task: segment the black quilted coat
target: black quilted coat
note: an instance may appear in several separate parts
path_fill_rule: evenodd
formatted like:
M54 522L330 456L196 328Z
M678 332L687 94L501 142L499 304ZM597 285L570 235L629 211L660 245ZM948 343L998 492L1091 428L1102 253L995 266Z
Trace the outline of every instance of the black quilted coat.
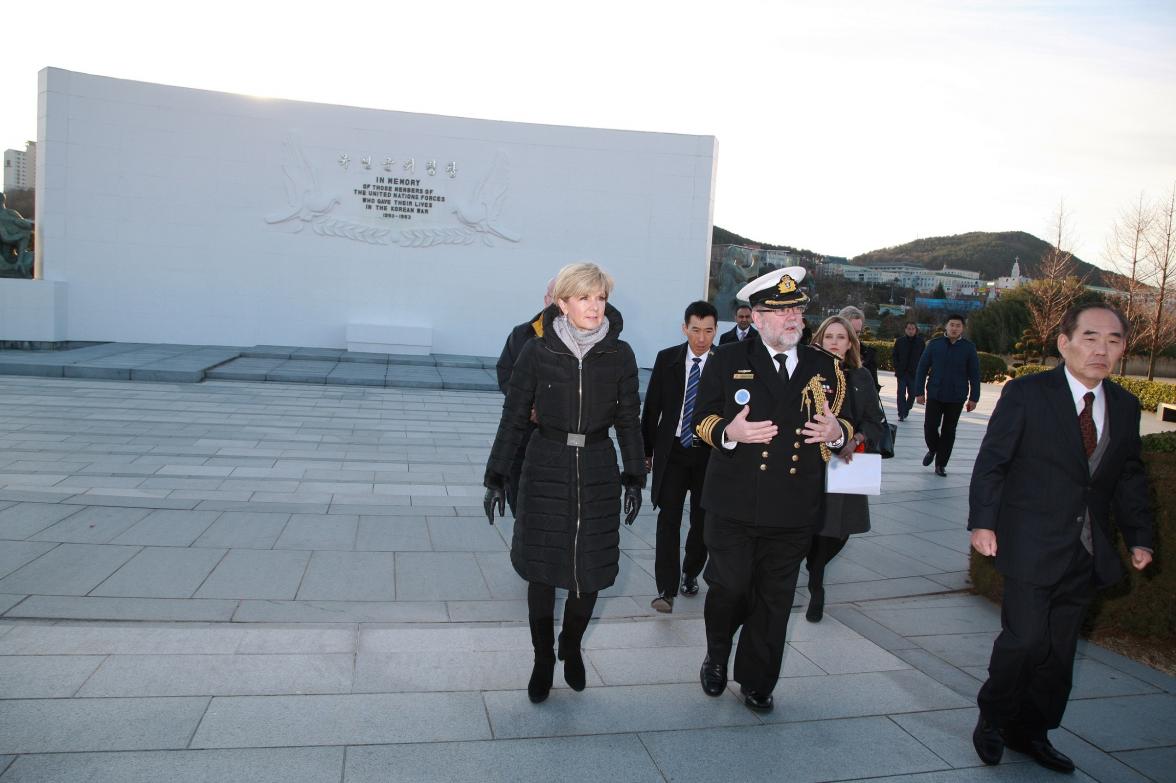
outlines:
M552 320L561 313L555 303L543 313L543 336L529 341L519 355L510 380L502 416L486 470L485 486L500 486L525 431L533 405L540 425L527 445L511 550L512 565L523 579L580 593L594 592L612 586L618 572L621 499L622 484L644 486L644 449L639 422L638 371L631 347L617 338L622 328L621 314L610 305L605 309L610 331L580 362L554 332ZM623 458L623 476L612 439L605 437L578 448L566 444L566 433L589 433L589 439L615 428Z

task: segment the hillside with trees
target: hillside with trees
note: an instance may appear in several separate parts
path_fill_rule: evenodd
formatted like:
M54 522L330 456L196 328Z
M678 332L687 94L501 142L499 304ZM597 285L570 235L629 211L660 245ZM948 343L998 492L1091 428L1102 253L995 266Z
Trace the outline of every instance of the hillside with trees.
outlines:
M1009 274L1014 259L1019 258L1023 275L1036 278L1041 259L1050 251L1051 244L1025 232L1013 231L1009 232L972 232L956 235L921 239L898 246L871 251L851 259L851 263L862 266L901 263L937 270L946 267L979 272L982 279L995 279ZM1077 275L1090 285L1116 287L1116 275L1073 256Z

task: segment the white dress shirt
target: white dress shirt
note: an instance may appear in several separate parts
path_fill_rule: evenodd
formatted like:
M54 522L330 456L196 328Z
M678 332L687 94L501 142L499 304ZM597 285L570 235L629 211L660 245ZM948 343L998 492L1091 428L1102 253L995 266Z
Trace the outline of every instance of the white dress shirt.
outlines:
M693 353L692 349L688 346L686 354L685 369L685 380L684 391L688 388L691 369L694 365L693 359L699 359L698 366L700 375L703 370L710 352L705 352L701 356L697 356ZM680 439L682 430L685 401L685 393L682 400L682 406L679 412L679 420L677 428L675 432L675 436Z

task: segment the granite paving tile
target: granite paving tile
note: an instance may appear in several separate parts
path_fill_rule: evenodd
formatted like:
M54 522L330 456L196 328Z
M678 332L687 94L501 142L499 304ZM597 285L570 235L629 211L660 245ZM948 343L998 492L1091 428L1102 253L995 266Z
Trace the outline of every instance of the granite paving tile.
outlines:
M396 594L400 600L430 601L435 600L482 600L490 598L489 591L478 567L473 553L461 552L396 552ZM0 580L0 589L4 581Z
M863 778L945 769L945 763L915 739L885 718L861 718L799 724L642 733L641 739L661 772L673 781L778 780L785 769L787 781L798 783Z
M115 655L106 659L77 695L87 697L134 697L216 695L250 695L328 693L348 693L351 689L353 674L353 657L351 653L327 654L172 655Z
M236 650L236 654L308 654L355 653L357 646L358 626L350 623L326 624L319 625L304 623L288 625L265 624L245 627L242 639Z
M147 546L189 546L217 519L219 512L182 510L155 510L111 541L115 544L133 544Z
M784 681L775 690L777 709L763 718L765 722L787 722L904 713L969 706L974 702L952 691L921 672L909 670L826 676L822 678L796 678Z
M978 611L973 607L942 607L913 605L906 609L880 609L869 607L860 608L863 614L900 634L913 637L952 634L967 634L1000 631L1000 610L994 604L990 611Z
M1133 769L1157 782L1170 783L1176 780L1176 746L1170 746L1161 748L1120 752L1113 754L1115 758Z
M354 550L358 523L358 515L298 514L292 514L282 533L274 544L274 549L289 550Z
M314 551L296 597L300 600L333 601L395 601L395 554L390 552L362 552Z
M212 598L294 599L311 554L307 551L254 550L232 549L220 562L196 593L195 597Z
M16 593L54 595L84 595L108 577L139 551L139 547L83 544L61 544L35 560L19 568L0 580L0 593Z
M653 783L664 779L636 734L481 742L465 742L352 747L347 750L345 783L420 783L424 781L482 781L486 783L549 783L558 769L558 780L568 783L608 781L618 783Z
M94 596L157 598L189 598L195 592L225 555L227 550L217 549L162 547L145 547L107 579L89 593Z
M696 683L655 685L600 687L581 694L568 691L554 691L541 710L536 710L527 697L525 690L485 692L483 696L496 738L545 737L698 728L719 725L759 725L759 719L731 692L718 699L707 698Z
M219 513L219 517L191 544L197 547L256 549L271 549L291 517L289 513L256 512L245 511L201 512L203 513Z
M6 700L0 714L0 752L13 754L158 749L180 749L186 747L208 702L206 697L187 698Z
M79 513L81 509L75 506L63 506L48 502L19 502L0 511L0 538L15 540L25 539L63 520L71 515Z
M447 551L468 552L503 552L508 550L509 546L500 533L498 527L485 524L485 519L480 520L461 517L430 517L428 521L429 535L433 550L439 552Z
M864 672L891 671L911 668L908 664L867 639L838 639L817 641L791 641L791 647L829 674L847 674Z
M413 514L414 516L360 515L355 547L357 551L431 551L432 547L428 525L425 517Z
M0 540L0 577L5 576L20 567L53 549L57 544L50 542L44 542Z
M226 622L232 619L238 603L234 600L141 598L115 598L84 596L59 596L33 595L7 611L6 617L29 618L50 618L88 620L162 621L189 622Z
M340 780L345 748L316 748L298 748L158 751L52 754L21 756L0 780L6 783L75 783L79 781L117 781L121 783L206 783L210 781L248 781L252 783L317 783Z
M1176 695L1155 694L1070 701L1062 724L1065 728L1106 752L1162 747L1176 745Z
M361 653L356 657L355 692L495 691L525 689L532 670L533 656L527 651L485 651L452 650L448 651L431 651L426 657L414 652L386 653ZM586 673L587 684L594 687L603 683L597 673L588 666ZM562 664L557 664L553 686L558 689L567 687L562 678Z
M105 660L104 656L55 655L21 656L3 654L0 658L0 699L28 699L61 698L73 696L86 680L98 667Z
M451 619L445 603L438 601L353 602L340 601L242 600L233 618L239 622L308 622L317 623L336 622L345 623L370 622L443 623Z
M41 623L19 623L0 639L0 655L79 655L226 654L233 653L243 638L244 628L220 624L209 625L165 623L96 623L72 621L49 625Z
M314 745L350 745L449 741L490 739L491 735L481 697L475 693L415 693L411 694L380 694L214 697L191 742L193 748L224 747L290 747Z

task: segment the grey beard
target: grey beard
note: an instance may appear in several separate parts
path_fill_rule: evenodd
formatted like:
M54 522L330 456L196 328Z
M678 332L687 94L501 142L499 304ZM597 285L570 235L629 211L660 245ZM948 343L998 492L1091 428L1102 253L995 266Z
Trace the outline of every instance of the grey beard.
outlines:
M769 344L765 342L769 349L776 353L785 352L795 347L800 342L801 334L796 334L794 338L787 335L781 334L778 344Z

